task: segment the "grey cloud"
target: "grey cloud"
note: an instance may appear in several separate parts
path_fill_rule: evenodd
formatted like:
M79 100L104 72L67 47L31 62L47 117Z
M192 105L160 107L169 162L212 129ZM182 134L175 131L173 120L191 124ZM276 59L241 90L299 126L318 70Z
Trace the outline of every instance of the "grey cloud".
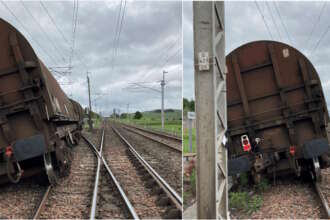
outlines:
M88 104L87 94L86 71L90 72L93 94L105 94L101 96L92 96L96 101L97 110L109 115L113 108L119 108L126 111L126 104L130 103L132 109L148 110L160 107L160 95L151 91L145 90L138 93L126 90L129 82L140 81L154 82L153 87L160 89L159 81L162 77L162 70L169 71L165 78L169 80L165 91L166 97L165 108L181 108L181 103L182 63L181 57L182 51L177 52L182 47L180 39L170 50L166 49L181 37L182 3L178 1L164 2L140 1L127 1L125 18L119 44L118 54L112 67L113 42L116 22L120 1L97 2L79 1L79 13L76 40L76 54L73 60L73 69L72 74L58 79L61 83L71 84L62 86L67 94L71 95L84 106ZM52 46L36 24L22 6L21 2L5 2L28 29L34 39L39 42L42 46L54 59L50 59L39 47L23 29L3 5L0 5L0 17L9 22L22 32L32 44L34 49L47 66L68 66L67 61L62 63L60 57L68 58L70 47L57 32L39 2L25 2L26 7L30 10L60 49L60 54ZM43 2L67 39L71 42L73 6L73 2L63 1ZM178 52L175 56L170 56ZM171 58L166 62L167 58Z

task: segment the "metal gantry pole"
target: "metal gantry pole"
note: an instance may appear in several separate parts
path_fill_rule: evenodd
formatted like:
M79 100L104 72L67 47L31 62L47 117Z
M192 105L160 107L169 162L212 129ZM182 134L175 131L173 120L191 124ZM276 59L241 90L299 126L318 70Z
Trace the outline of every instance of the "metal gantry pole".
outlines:
M164 113L164 93L165 83L166 85L165 80L165 74L168 72L164 71L163 72L163 79L161 81L161 127L163 131L164 129L164 119L165 121L164 116L165 118Z
M130 119L129 116L129 104L127 104L127 112L126 115L128 124Z
M90 73L88 71L87 74L87 79L88 89L89 105L89 111L88 120L89 130L91 131L93 128L91 115L92 113L91 97L90 88L90 79L88 74Z
M225 55L224 20L224 2L208 1L195 1L193 4L194 42L195 82L196 114L196 127L197 159L197 218L202 219L222 219L228 217L227 166L227 151L224 145L225 134L227 127L226 78Z

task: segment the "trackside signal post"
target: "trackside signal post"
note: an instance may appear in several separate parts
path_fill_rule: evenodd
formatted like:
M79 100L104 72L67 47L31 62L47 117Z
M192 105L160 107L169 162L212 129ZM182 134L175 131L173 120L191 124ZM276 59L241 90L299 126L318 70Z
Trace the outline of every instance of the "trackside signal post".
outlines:
M202 219L217 219L227 218L228 209L227 192L227 151L223 144L227 127L226 79L224 25L224 2L209 1L205 2L197 1L193 3L194 44L195 81L196 127L197 165L197 218Z

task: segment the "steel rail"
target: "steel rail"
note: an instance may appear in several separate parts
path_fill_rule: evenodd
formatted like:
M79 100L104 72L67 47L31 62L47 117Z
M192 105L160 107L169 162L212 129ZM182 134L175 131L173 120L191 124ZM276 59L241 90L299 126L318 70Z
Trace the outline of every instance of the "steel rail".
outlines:
M91 209L90 214L90 219L93 220L95 219L95 217L97 205L98 189L100 176L101 160L99 156L97 159L97 167L95 179L94 186L92 201ZM102 135L101 139L100 148L98 152L101 156L102 154L104 139L104 128L102 131Z
M139 127L127 124L122 124L128 127L136 128L136 129L147 132L148 133L154 134L160 136L166 137L175 141L182 142L182 139L179 137L178 137L164 133L163 133L156 131L148 129L146 129Z
M148 162L143 159L143 158L134 148L119 132L118 130L113 127L112 128L116 134L120 137L129 148L129 149L132 153L140 162L154 179L158 184L164 191L178 209L182 211L182 206L183 204L182 199L178 194L162 177L150 166Z
M38 208L34 214L32 219L38 219L41 212L45 204L48 197L50 191L52 187L53 186L49 185L46 190L40 203L38 207Z
M82 136L83 138L86 142L93 150L97 157L101 159L103 164L107 171L110 177L113 181L117 188L129 211L132 217L132 218L137 220L140 219L135 210L133 206L117 180L111 170L108 164L104 158L99 152L96 148L93 143L91 143L83 134Z
M127 130L142 136L156 142L166 146L177 151L181 153L182 151L182 149L175 147L169 144L168 144L156 139L144 134L140 133L133 129L125 126L122 127Z
M330 211L329 206L327 200L322 192L321 188L318 182L314 182L314 185L318 195L321 201L321 202L326 214L327 214L327 219L330 219Z

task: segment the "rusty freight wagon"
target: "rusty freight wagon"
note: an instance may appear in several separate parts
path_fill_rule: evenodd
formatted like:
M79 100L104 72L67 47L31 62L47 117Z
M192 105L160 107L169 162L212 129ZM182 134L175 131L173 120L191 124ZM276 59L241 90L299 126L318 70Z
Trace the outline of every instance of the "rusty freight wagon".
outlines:
M228 70L227 81L228 136L229 174L233 175L248 171L254 178L258 182L263 174L274 176L286 173L294 173L299 176L304 171L310 172L315 180L320 178L320 168L329 167L329 146L326 129L329 118L326 104L319 76L310 61L301 53L293 47L279 42L269 41L258 41L246 44L232 51L226 58L226 62Z
M55 183L58 176L67 173L70 166L71 156L71 151L67 144L74 145L79 141L80 133L82 126L82 108L78 103L70 100L62 90L56 80L39 59L29 43L20 32L4 20L0 19L0 182L8 181L17 182L23 177L33 175L45 169L50 183Z

